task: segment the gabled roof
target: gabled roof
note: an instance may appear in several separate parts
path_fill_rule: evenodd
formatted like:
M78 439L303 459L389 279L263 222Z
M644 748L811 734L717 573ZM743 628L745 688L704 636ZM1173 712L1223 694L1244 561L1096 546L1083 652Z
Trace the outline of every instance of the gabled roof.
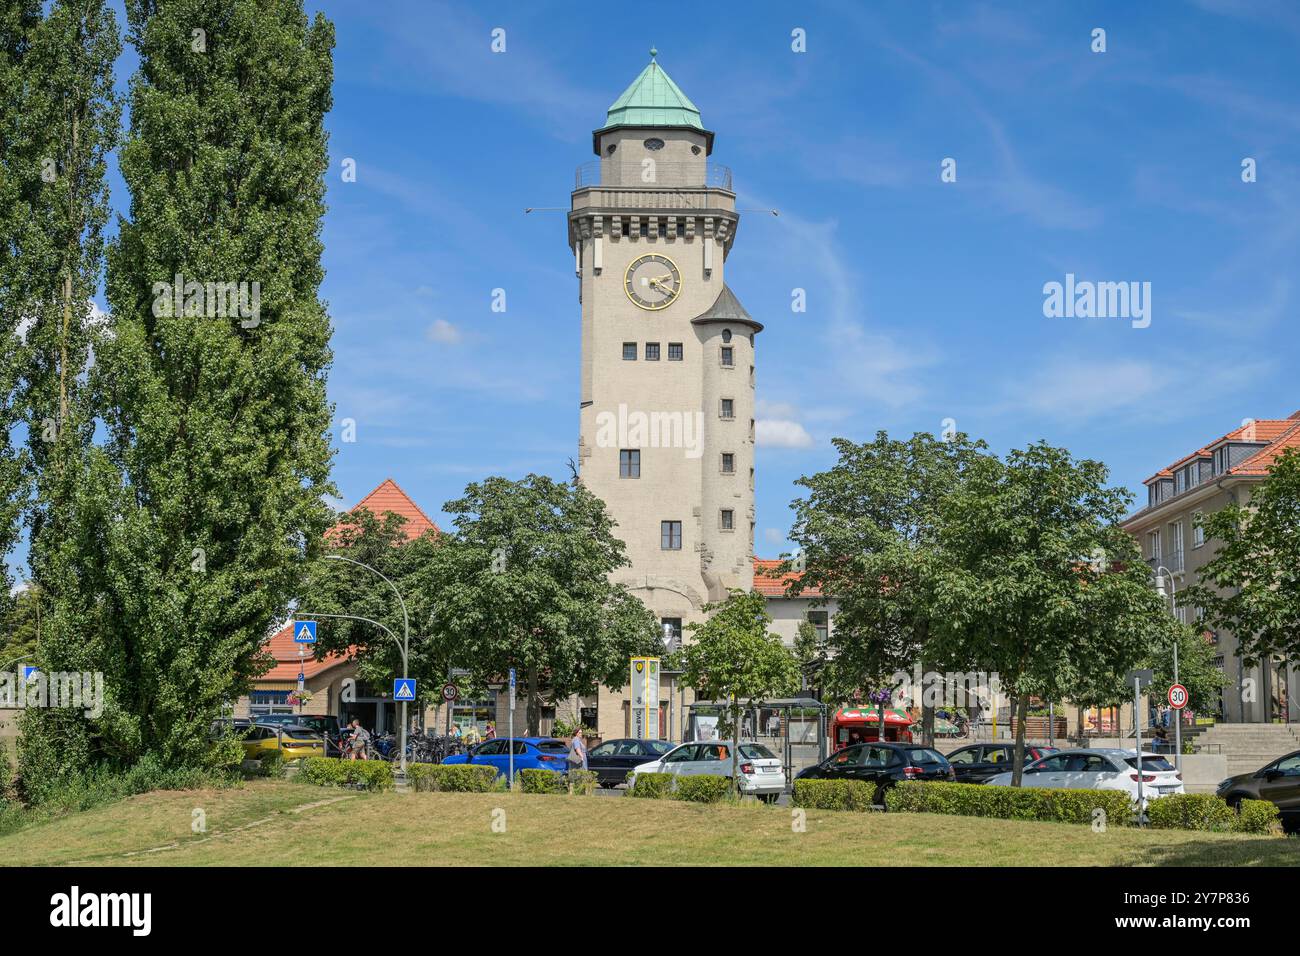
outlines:
M406 519L401 528L402 532L408 540L414 540L431 530L440 533L436 525L392 479L388 478L353 507L349 513L354 513L363 508L380 517L387 513L394 513Z
M753 561L753 590L767 597L785 597L788 582L797 580L802 576L801 572L791 571L778 576L770 576L783 562L778 559L763 559L755 557ZM799 597L813 598L822 596L822 591L814 586L804 590Z
M256 682L277 681L295 681L299 672L300 660L298 653L299 645L293 641L293 621L289 621L263 644L263 650L275 660L275 664L265 673L256 677ZM330 653L321 661L312 657L312 648L308 645L306 657L301 660L302 673L309 679L324 671L348 662L355 649L351 647L346 655Z
M406 519L400 530L407 540L413 540L430 531L441 533L436 525L390 477L385 480L348 511L352 513L364 508L381 517L387 513L394 513ZM277 661L269 671L258 677L256 681L295 681L299 670L298 645L293 641L292 620L284 625L264 643L263 650ZM305 677L310 678L323 671L347 662L355 652L355 648L349 648L345 656L329 652L321 661L309 656L303 662L302 669ZM338 525L326 531L326 539L330 540Z
M1198 458L1211 456L1216 448L1226 443L1265 443L1263 447L1250 458L1227 470L1224 476L1245 475L1263 475L1282 451L1290 447L1300 448L1300 410L1288 418L1257 420L1244 424L1161 470L1145 480L1144 485L1160 479L1170 479L1175 471Z
M714 322L726 322L748 326L757 332L762 331L763 326L752 318L729 287L725 283L714 302L706 311L692 320L693 325Z

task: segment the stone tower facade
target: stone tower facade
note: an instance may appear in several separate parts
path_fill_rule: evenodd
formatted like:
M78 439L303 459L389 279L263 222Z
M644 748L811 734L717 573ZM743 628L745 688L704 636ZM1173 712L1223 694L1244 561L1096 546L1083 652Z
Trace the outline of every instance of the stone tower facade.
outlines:
M579 167L568 220L569 239L580 284L581 317L580 474L585 485L607 503L632 564L618 575L664 623L670 641L679 626L700 620L704 603L724 597L728 588L750 589L753 579L755 338L760 329L725 283L725 267L739 223L730 171L709 161L715 135L704 127L698 110L654 60L609 109L605 125L592 134L597 160ZM620 734L610 700L600 703L600 733L606 737Z

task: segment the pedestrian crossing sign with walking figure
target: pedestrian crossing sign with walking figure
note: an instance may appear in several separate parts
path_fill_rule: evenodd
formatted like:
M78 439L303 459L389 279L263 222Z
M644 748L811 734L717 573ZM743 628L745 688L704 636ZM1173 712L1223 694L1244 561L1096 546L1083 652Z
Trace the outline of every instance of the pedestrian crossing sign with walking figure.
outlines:
M416 697L416 690L417 680L409 678L394 679L394 687L393 696L396 701L414 701Z
M316 631L316 621L301 621L294 624L294 642L301 644L313 644L317 642Z

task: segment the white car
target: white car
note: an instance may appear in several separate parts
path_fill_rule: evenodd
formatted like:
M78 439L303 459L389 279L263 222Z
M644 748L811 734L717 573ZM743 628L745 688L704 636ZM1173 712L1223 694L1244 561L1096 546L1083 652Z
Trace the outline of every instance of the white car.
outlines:
M1138 798L1137 751L1117 749L1070 749L1051 754L1026 765L1023 772L1022 786L1030 787L1128 791L1135 803ZM1142 758L1142 781L1144 801L1185 792L1181 776L1164 756L1144 752ZM988 779L987 785L1011 785L1012 773L1005 772Z
M683 743L656 760L636 766L627 776L628 786L633 786L637 775L643 773L669 773L676 776L713 775L731 778L733 757L731 740ZM781 760L763 744L751 741L740 741L738 751L739 790L744 794L753 794L764 800L773 801L787 788Z

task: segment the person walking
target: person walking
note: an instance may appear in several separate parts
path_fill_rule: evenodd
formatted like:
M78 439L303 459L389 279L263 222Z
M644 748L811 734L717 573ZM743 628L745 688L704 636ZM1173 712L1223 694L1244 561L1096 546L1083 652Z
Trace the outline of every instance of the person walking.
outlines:
M587 771L587 751L582 735L582 731L579 727L574 730L569 743L566 761L567 765L569 786L570 792L572 791L572 772L578 770Z
M494 723L489 721L486 726L485 733L485 739L489 740L496 739L497 733Z

